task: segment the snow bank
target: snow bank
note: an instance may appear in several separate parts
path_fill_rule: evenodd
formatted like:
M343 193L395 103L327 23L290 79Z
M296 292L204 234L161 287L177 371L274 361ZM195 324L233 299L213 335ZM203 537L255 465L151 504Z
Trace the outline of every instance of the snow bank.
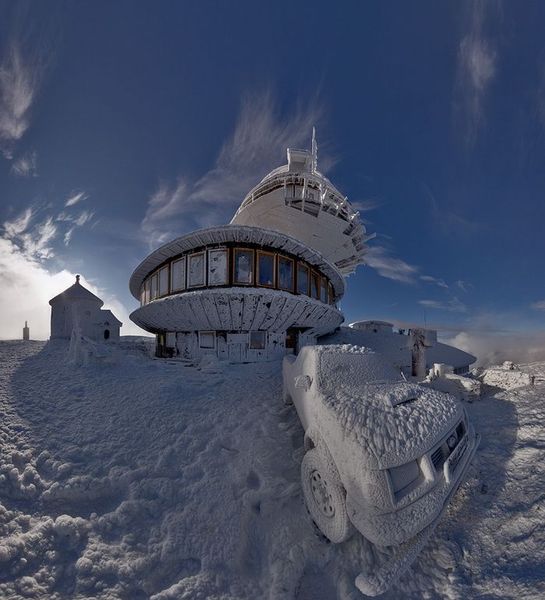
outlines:
M501 367L491 367L483 371L480 377L483 383L492 387L504 389L514 389L530 385L532 380L530 374L521 371L517 369L512 369Z
M293 408L282 406L280 364L238 365L210 374L180 363L152 360L128 344L116 365L67 366L67 344L3 341L0 345L0 514L0 598L15 600L31 597L50 600L237 599L355 600L362 597L353 582L361 571L372 574L378 564L390 556L392 549L375 547L358 536L339 546L328 545L316 533L303 506L299 478L304 436ZM544 387L541 378L536 386L502 394L468 406L470 417L484 437L468 482L461 487L442 522L415 563L384 599L503 597L545 598L545 584L536 576L545 561L545 527L539 510L545 477L545 450L538 442L545 417ZM540 377L545 377L545 367L531 367Z

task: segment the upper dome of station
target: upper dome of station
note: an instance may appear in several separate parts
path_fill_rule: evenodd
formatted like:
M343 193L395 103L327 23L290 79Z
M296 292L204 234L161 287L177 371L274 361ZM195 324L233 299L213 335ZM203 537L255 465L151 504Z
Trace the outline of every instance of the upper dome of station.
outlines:
M359 213L331 182L317 170L317 146L313 130L312 151L287 148L287 164L276 168L263 178L261 182L248 193L230 223L235 224L263 227L285 233L298 239L320 252L328 262L334 264L344 276L353 273L358 265L364 262L363 258L366 250L365 242L375 236L367 236L365 228L360 218Z

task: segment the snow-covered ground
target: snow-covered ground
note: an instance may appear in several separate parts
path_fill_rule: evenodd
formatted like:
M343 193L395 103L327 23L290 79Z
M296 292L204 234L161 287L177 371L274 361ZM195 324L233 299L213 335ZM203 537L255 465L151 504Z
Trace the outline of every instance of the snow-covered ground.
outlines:
M353 584L357 573L374 568L385 554L358 536L339 546L328 544L316 533L303 506L299 478L303 436L294 408L282 405L280 363L196 367L149 358L135 341L123 344L117 362L84 366L69 365L67 343L0 342L0 598L197 599L277 599L319 600L362 597ZM466 406L482 440L469 475L432 538L414 564L383 598L545 598L545 507L545 363L523 366L537 376L536 385L498 393Z

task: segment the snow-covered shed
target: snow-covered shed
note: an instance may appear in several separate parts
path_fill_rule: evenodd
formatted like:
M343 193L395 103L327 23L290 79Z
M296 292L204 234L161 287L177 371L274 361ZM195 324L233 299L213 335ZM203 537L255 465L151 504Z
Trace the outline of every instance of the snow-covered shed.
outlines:
M51 339L71 339L72 331L76 330L81 335L97 341L119 340L121 323L110 310L101 308L104 302L91 292L80 284L80 276L76 274L76 282L71 286L50 300L51 310Z

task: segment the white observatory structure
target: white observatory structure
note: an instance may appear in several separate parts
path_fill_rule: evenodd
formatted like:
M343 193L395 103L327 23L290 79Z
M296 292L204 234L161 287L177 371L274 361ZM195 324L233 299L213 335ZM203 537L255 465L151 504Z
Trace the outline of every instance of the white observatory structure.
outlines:
M271 172L245 198L230 224L194 232L175 239L152 252L135 270L130 279L130 291L142 305L129 316L138 326L157 335L157 355L192 360L208 354L233 362L247 362L277 358L302 346L316 343L317 337L335 330L345 319L337 306L345 291L345 276L362 263L367 236L359 215L328 179L317 171L317 148L313 132L312 151L287 149L288 164Z
M348 200L317 168L317 146L313 129L312 151L291 149L287 149L287 164L272 171L256 186L246 196L230 223L262 227L288 234L316 250L344 275L352 274L358 265L362 264L367 242L375 236L368 236L357 211L353 208Z

